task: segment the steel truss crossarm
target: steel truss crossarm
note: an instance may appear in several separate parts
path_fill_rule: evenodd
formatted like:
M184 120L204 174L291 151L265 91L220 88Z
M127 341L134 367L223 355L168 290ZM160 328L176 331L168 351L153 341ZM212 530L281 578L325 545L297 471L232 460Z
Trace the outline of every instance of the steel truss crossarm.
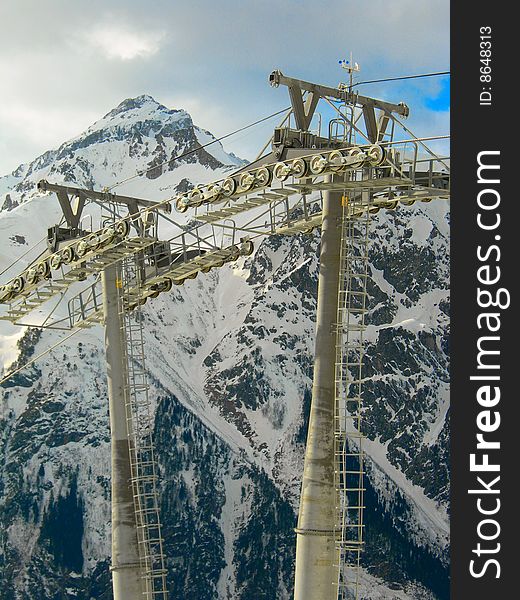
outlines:
M297 89L311 93L319 97L329 97L365 107L377 108L389 113L395 113L405 117L409 116L409 109L407 105L403 103L396 104L360 95L343 88L335 88L305 81L285 76L280 70L275 70L270 74L269 79L271 86L276 87L280 85L284 85L290 88Z

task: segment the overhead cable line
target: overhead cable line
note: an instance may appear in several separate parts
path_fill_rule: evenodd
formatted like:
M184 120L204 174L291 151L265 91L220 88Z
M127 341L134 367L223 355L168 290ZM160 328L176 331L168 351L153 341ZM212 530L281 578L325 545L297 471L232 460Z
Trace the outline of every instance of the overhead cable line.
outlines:
M383 82L403 80L420 78L437 76L450 75L450 71L443 72L439 72L406 76L397 77L380 79L360 82L355 83L351 86L354 87L360 85L370 84L374 83Z
M291 109L291 107L287 107L285 108L238 129L213 140L203 145L199 146L180 155L173 157L166 161L158 165L155 165L128 178L116 183L108 188L109 191L122 184L142 176L155 169L163 167L165 165L195 153L205 148L252 127L277 116Z
M45 237L43 238L37 242L24 253L17 258L16 260L11 263L5 268L0 272L0 276L2 275L9 270L40 244L47 239Z

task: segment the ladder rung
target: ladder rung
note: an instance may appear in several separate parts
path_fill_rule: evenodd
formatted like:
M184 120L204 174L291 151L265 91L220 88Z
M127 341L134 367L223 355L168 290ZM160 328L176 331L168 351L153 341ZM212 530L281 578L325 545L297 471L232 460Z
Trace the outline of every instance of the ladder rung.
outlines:
M136 461L136 464L138 464L140 469L155 468L155 461L145 461L147 462Z
M347 289L340 289L339 292L340 294L358 296L366 296L368 295L366 291L355 290Z
M138 543L142 545L145 544L147 545L156 543L159 544L163 542L163 538L147 538L142 540L138 540ZM156 555L149 554L151 555L144 555L144 558L151 558L155 556ZM146 526L143 527L146 528Z
M149 500L151 500L155 502L157 499L157 494L155 493L136 493L138 494L133 494L133 497L137 499L138 498L143 502Z

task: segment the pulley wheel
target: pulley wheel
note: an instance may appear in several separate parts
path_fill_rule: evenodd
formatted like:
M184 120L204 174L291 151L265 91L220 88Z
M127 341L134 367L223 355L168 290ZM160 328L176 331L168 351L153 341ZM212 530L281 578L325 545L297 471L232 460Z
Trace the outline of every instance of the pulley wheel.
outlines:
M116 232L114 226L110 226L103 229L103 237L105 237L104 245L105 244L109 244L113 241L116 234Z
M226 262L230 262L234 261L238 259L240 255L240 250L238 246L235 245L229 248L229 255L227 259L226 258Z
M30 285L35 284L38 280L39 279L37 269L34 267L27 271L25 277L28 285Z
M91 250L95 250L99 248L100 244L100 238L98 234L97 233L93 233L87 237L87 242Z
M222 193L222 188L218 185L214 184L210 184L206 189L207 193L208 198L209 197L210 201L214 201L218 200Z
M19 276L20 277L17 277L11 282L10 287L12 293L19 293L24 289L25 285L25 281L23 277Z
M183 213L187 211L188 207L186 203L186 198L185 196L181 196L176 199L175 204L176 210L181 213Z
M307 162L302 158L297 158L293 160L291 167L293 175L297 178L302 178L306 176L309 168Z
M246 240L241 243L240 250L240 254L243 256L249 256L253 254L254 249L254 245L252 241L250 240Z
M343 170L344 166L342 162L343 156L341 152L337 150L333 150L328 156L328 161L330 170L334 172L339 172Z
M370 147L367 152L368 157L370 165L375 167L380 165L384 162L386 155L384 148L382 146L375 144Z
M62 264L63 260L61 254L62 253L55 253L50 257L49 261L51 269L56 270L60 268Z
M193 206L197 207L201 206L204 201L204 196L202 190L198 188L194 188L189 194L189 198L190 202Z
M259 187L263 187L267 186L271 183L272 179L272 172L266 167L261 167L255 172L255 176L256 182Z
M222 192L225 197L230 197L236 192L237 184L236 180L231 177L227 177L223 182L221 188L222 186Z
M172 288L172 279L168 278L167 278L163 280L162 285L162 289L159 291L164 292L169 292Z
M124 220L125 221L120 221L115 224L115 232L117 236L123 238L127 236L129 232L130 228L130 225L128 221Z
M67 264L71 263L74 259L74 250L72 246L67 246L60 251L59 255L62 261L66 264Z
M327 163L323 156L318 154L314 156L310 159L309 167L312 174L317 175L321 174L325 170Z
M348 152L349 157L357 157L358 161L350 165L351 168L355 168L360 166L363 164L364 160L364 153L362 149L358 147L353 147L355 148L351 148Z
M384 205L384 208L388 210L394 210L397 206L398 202L397 200L393 200L393 201L386 202Z
M255 178L252 174L248 173L244 173L240 175L239 180L239 185L242 189L247 191L253 188L253 187L255 183Z
M49 263L46 261L42 261L36 265L36 269L37 275L41 278L45 278L49 276L50 274L50 270Z
M76 249L76 254L80 257L84 257L82 256L86 255L90 248L88 243L87 240L83 239L77 244Z
M290 168L285 163L281 162L279 162L274 166L273 170L273 174L275 178L281 181L285 181L289 176L290 172Z

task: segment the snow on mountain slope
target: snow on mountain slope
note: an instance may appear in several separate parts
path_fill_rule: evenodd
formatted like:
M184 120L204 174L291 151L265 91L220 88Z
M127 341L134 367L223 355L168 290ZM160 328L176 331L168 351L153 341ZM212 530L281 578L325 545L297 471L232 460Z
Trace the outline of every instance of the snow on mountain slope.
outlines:
M157 451L163 481L162 507L171 588L177 598L283 599L291 597L295 520L311 386L319 238L302 234L292 238L272 237L259 244L254 255L200 277L151 301L144 307L147 366L153 386ZM367 486L367 549L364 559L365 598L446 598L447 573L448 427L448 215L446 205L435 203L379 214L374 220L371 249L371 300L368 331L365 427L370 464ZM3 386L0 423L0 520L7 533L0 540L0 593L5 600L59 598L65 588L74 599L109 598L109 438L102 333L100 328L79 333ZM0 270L32 247L59 218L58 202L50 195L38 196L34 187L40 178L99 189L152 169L120 186L115 191L153 199L167 198L184 186L215 179L243 163L218 144L199 149L213 137L195 126L186 112L164 108L147 95L124 101L84 133L0 179ZM6 366L18 355L18 364L52 346L63 333L28 331L0 322L0 350ZM60 521L70 523L71 536L62 536ZM34 257L29 253L6 278ZM196 151L178 162L170 159L191 150Z

